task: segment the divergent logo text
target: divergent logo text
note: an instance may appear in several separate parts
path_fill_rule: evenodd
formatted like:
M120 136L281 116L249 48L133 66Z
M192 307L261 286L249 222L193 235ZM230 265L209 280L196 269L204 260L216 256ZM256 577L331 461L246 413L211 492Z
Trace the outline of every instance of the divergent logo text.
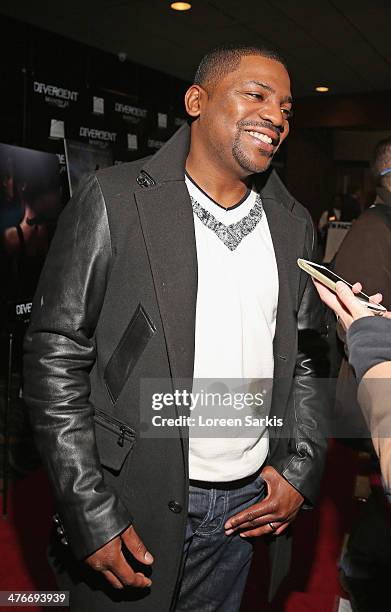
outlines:
M35 81L34 84L34 92L37 93L68 100L75 102L78 100L79 92L77 91L73 91L60 87Z

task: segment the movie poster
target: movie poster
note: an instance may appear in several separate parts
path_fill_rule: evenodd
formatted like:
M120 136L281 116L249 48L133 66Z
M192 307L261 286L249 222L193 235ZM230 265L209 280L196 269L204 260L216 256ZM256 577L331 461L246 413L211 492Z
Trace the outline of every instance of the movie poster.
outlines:
M100 169L113 165L113 157L112 150L108 148L101 148L88 144L66 139L64 143L67 163L70 195L72 195L76 189L81 179L85 176Z
M58 218L68 196L63 187L59 160L57 155L0 143L0 265L1 283L0 306L0 332L13 329L21 318L28 318L30 305Z

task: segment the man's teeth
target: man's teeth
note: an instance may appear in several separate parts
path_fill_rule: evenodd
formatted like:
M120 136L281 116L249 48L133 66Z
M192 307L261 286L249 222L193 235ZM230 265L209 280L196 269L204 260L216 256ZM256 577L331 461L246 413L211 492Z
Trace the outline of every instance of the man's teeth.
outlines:
M249 134L265 143L270 144L272 144L272 139L268 136L265 134L259 132L253 131L249 131Z

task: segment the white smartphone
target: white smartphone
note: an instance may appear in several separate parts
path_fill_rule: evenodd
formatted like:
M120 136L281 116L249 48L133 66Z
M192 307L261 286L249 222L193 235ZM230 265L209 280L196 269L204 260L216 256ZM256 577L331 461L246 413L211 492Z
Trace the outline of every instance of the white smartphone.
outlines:
M352 285L342 278L324 266L304 259L297 259L298 266L310 275L318 280L323 284L334 292L335 292L335 286L337 281L342 281L352 289ZM360 293L355 294L358 301L369 309L379 312L385 312L386 308L380 304L376 304L370 301L370 297L361 291Z

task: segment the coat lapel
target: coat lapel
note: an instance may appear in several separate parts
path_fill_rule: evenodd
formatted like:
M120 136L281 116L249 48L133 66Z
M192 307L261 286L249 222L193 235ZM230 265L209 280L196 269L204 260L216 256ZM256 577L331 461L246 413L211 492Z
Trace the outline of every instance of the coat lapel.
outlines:
M165 146L144 165L139 184L144 187L135 192L136 202L145 239L163 327L174 388L185 388L191 392L194 362L195 323L197 288L197 261L193 215L190 198L184 180L185 163L188 152L190 137L189 127L185 124Z
M270 184L261 192L262 200L272 238L277 264L279 279L279 292L274 343L274 379L285 377L291 369L292 365L291 361L295 358L292 349L296 342L297 327L296 316L300 270L297 265L297 258L302 256L305 239L306 225L305 220L295 216L291 211L294 201L286 202L286 193L279 199L277 188L274 195L270 195Z
M172 376L175 384L184 379L190 379L185 385L191 392L191 380L193 375L195 322L197 287L197 261L192 207L185 183L181 181L168 183L137 193L136 199L146 244L164 331Z

